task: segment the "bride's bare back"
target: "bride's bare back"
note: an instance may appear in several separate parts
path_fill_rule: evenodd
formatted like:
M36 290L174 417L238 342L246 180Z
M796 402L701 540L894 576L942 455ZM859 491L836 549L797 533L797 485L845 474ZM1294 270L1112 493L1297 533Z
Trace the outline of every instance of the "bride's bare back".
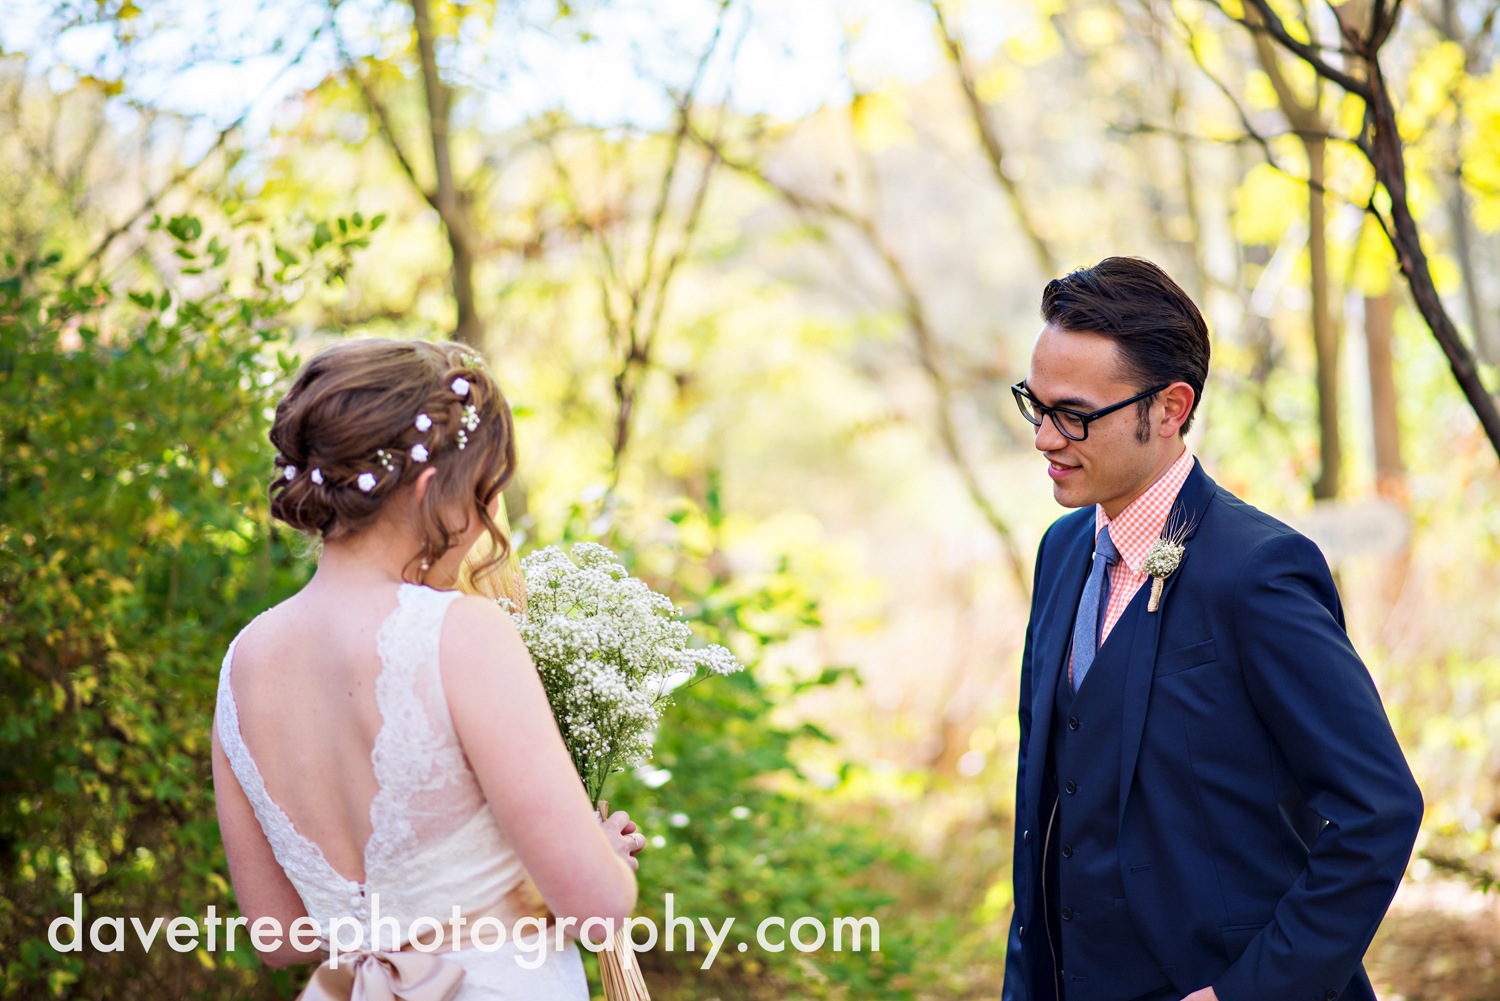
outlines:
M284 811L298 830L319 846L333 868L350 881L365 881L364 851L371 833L370 805L378 789L370 755L382 722L375 698L375 683L381 667L376 645L376 633L396 606L396 586L376 583L355 593L305 591L265 614L245 632L236 648L232 677L243 739L260 769L270 796Z

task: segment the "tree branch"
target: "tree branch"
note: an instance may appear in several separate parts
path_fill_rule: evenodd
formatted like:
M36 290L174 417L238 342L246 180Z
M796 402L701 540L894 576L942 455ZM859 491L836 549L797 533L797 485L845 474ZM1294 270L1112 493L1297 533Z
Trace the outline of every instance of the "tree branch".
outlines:
M1030 215L1016 182L1006 174L1003 165L1005 154L1000 138L986 106L978 95L976 82L961 41L950 29L943 12L942 0L929 0L945 48L957 74L983 149L997 180L1009 201L1018 223L1027 237L1043 274L1050 278L1058 269L1055 257Z
M248 114L248 109L245 113L220 132L216 140L204 157L191 166L179 168L170 179L142 202L132 214L109 230L85 259L69 276L70 281L98 262L117 239L126 233L148 214L153 212L163 199L195 173L198 167L207 161L209 156L223 147L232 133L241 125Z
M328 18L313 31L303 46L292 59L280 68L255 99L248 103L240 115L220 132L208 152L194 166L180 168L168 182L147 198L143 204L124 221L109 230L84 261L68 278L72 281L87 268L97 263L115 240L127 232L148 213L153 212L157 205L174 189L185 181L209 158L209 154L222 149L228 139L247 119L257 100L271 89L287 71L300 63L333 19L331 11Z
M1289 34L1280 18L1265 0L1246 0L1260 15L1264 23L1257 26L1244 18L1236 17L1228 12L1219 0L1205 0L1221 12L1225 17L1252 32L1269 32L1276 41L1289 51L1301 58L1320 75L1356 96L1368 97L1369 90L1365 83L1350 75L1329 65L1323 58L1321 48L1298 40Z
M437 209L436 198L420 181L393 128L387 108L374 93L368 83L359 72L352 59L344 50L340 40L340 50L345 56L346 73L360 91L362 99L375 118L380 132L389 146L398 164L416 190L432 208Z
M985 493L977 473L960 444L951 409L952 390L939 361L937 342L922 300L903 262L884 238L874 220L839 203L810 196L774 179L758 165L728 157L720 142L694 131L693 138L716 155L726 166L757 181L778 196L799 215L837 220L853 228L879 257L896 286L904 318L911 333L918 363L932 385L935 398L934 412L938 438L944 452L959 473L969 497L1000 540L1017 586L1023 596L1030 597L1030 582L1020 550L1010 526Z

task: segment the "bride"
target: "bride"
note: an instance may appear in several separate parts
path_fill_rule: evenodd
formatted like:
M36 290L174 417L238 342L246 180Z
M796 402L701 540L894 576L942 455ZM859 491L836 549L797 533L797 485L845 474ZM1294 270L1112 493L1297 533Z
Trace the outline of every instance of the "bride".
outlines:
M303 999L403 997L418 1001L501 999L587 1001L589 992L578 949L570 937L592 919L618 927L635 904L635 857L645 840L622 812L599 823L565 750L536 671L507 614L493 602L454 591L466 553L485 535L494 558L475 573L493 572L510 549L496 520L501 489L514 471L513 429L507 403L476 355L457 345L370 339L339 344L311 360L277 408L271 439L279 451L271 504L274 516L323 540L318 568L304 590L255 619L232 643L223 661L213 736L213 770L221 831L238 904L263 960L275 967L322 958ZM555 920L528 918L528 874Z

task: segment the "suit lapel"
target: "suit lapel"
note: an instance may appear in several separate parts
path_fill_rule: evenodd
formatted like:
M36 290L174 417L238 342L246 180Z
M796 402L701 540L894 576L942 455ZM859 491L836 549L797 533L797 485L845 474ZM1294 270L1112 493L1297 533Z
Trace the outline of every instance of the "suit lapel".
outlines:
M1033 811L1038 809L1045 769L1056 689L1068 650L1075 615L1088 574L1094 547L1093 510L1090 506L1088 519L1079 518L1079 529L1072 538L1065 541L1060 556L1049 560L1043 571L1043 587L1048 588L1045 597L1038 605L1041 614L1033 634L1035 645L1032 668L1032 719L1029 745L1027 751L1026 802Z
M1193 554L1192 538L1216 492L1216 485L1203 471L1200 463L1194 458L1194 465L1178 494L1168 521L1182 521L1191 526L1184 541L1184 558L1178 570L1166 578L1158 611L1153 613L1146 612L1144 598L1149 597L1150 580L1140 586L1147 594L1136 594L1142 608L1133 613L1144 617L1136 629L1127 667L1121 710L1121 764L1119 794L1119 818L1122 823L1142 738L1165 608L1173 588Z

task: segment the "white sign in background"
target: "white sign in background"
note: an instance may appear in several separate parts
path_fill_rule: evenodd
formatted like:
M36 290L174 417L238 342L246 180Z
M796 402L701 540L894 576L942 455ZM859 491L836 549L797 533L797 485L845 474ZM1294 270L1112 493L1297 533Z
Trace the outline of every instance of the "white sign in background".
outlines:
M1381 497L1357 502L1329 501L1319 502L1307 513L1283 518L1287 523L1316 543L1330 565L1335 565L1348 558L1358 556L1396 556L1408 542L1411 532L1409 516L1397 505Z

